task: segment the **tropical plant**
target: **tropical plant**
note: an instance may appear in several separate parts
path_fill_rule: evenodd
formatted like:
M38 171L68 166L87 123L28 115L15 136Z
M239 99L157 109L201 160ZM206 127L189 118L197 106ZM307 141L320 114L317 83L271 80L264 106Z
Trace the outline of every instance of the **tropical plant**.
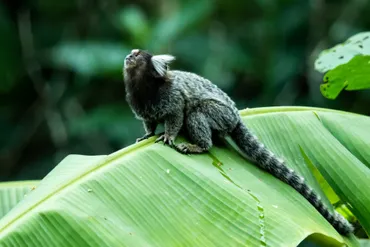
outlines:
M294 189L244 159L229 139L226 144L213 147L206 155L183 155L162 144L154 144L154 137L108 155L92 156L69 155L58 165L18 204L0 220L0 246L194 246L296 246L306 238L326 246L360 246L356 236L343 237ZM290 167L298 171L323 198L328 208L333 204L345 204L348 220L361 223L360 229L370 233L370 155L368 151L370 144L369 117L350 113L317 108L293 107L252 108L240 112L243 120L270 149L285 159Z
M4 182L0 183L0 199L1 197L0 206L0 218L1 218L6 214L16 205L26 196L28 192L35 189L39 181L16 181L12 182Z
M343 89L348 91L366 89L370 88L370 32L362 32L351 37L346 41L320 53L319 57L315 62L315 67L319 72L326 73L324 76L324 84L320 85L321 92L326 98L335 99Z

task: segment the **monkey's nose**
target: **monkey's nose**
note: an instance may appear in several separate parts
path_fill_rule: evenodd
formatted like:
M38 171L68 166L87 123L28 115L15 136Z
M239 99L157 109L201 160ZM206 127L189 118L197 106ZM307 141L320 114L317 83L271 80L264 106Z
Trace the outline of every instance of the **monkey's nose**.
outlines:
M128 54L125 58L125 60L131 59L132 58L132 54Z

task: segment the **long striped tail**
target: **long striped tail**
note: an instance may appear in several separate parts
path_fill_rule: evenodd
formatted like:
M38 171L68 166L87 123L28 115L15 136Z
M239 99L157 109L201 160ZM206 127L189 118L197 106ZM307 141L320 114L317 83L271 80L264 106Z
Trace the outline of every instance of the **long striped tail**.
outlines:
M254 161L263 169L267 171L279 179L291 186L310 202L331 225L342 235L347 235L353 232L354 230L353 226L341 215L335 211L332 214L324 204L319 195L315 192L305 183L304 178L300 176L293 170L287 167L283 161L265 147L247 127L240 121L235 128L230 134L231 137L241 150Z

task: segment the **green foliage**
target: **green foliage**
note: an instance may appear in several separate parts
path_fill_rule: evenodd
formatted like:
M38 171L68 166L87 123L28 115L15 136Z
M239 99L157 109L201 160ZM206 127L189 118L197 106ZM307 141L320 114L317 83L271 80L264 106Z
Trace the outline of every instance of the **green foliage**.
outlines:
M145 15L141 9L135 6L131 6L122 10L118 17L119 21L119 26L121 26L123 30L125 30L130 33L130 38L132 39L132 43L142 46L144 46L150 38L149 33L150 35L150 25Z
M320 85L320 90L324 96L330 99L335 99L343 89L350 91L357 90L366 89L370 88L370 79L369 75L370 67L370 56L355 56L351 61L346 64L341 65L332 70L325 74L325 84Z
M129 53L129 49L121 45L114 43L93 42L89 41L90 42L67 42L57 45L51 52L51 60L58 66L71 69L85 76L98 75L122 71L123 63L123 58Z
M0 199L1 197L0 206L0 218L1 218L5 215L26 196L26 194L35 189L39 182L40 181L23 181L19 182L6 182L0 183Z
M360 239L359 242L360 242L360 246L363 247L370 247L370 241L367 239Z
M164 145L154 143L155 136L147 140L118 151L109 155L95 156L70 155L48 174L32 192L0 221L0 245L12 246L16 243L31 246L86 246L116 246L120 245L139 246L173 246L177 245L196 246L296 246L306 238L323 246L360 246L355 237L344 238L294 189L248 162L230 147L213 147L208 154L186 156ZM323 109L289 107L285 108L264 108L241 111L242 119L272 151L286 158L288 165L299 172L314 189L323 196L326 206L330 204L313 175L309 166L314 165L341 199L347 202L364 227L368 230L370 199L368 178L370 173L368 158L357 154L366 151L363 142L368 142L367 129L370 119L364 116Z
M148 49L155 51L159 51L164 49L169 43L182 36L182 33L186 32L190 32L192 27L193 27L199 22L205 19L212 9L214 5L210 0L205 0L201 1L189 1L178 4L177 11L170 14L166 14L158 20L157 24L153 28L153 34L148 44Z
M10 91L20 76L19 73L21 73L21 57L19 53L19 49L16 44L17 36L14 23L11 22L11 20L2 5L0 3L0 32L2 37L0 41L0 93L4 93Z
M330 49L323 51L315 62L315 67L319 72L326 73L324 76L324 80L325 84L320 85L320 90L325 97L331 99L335 99L343 89L348 91L366 89L370 88L370 79L369 75L370 67L370 32L364 32L351 37L342 44L337 45Z
M206 0L78 1L68 0L61 1L39 0L35 1L0 1L0 120L0 179L5 181L33 179L41 179L68 154L75 153L89 155L109 154L131 144L144 132L141 122L135 119L125 100L125 93L122 77L123 58L133 48L147 49L154 53L171 53L177 58L172 68L194 72L206 77L222 88L236 101L238 108L277 105L311 105L365 114L370 114L370 99L368 91L351 92L350 100L345 93L334 101L326 100L316 88L322 79L314 75L312 57L322 45L338 43L352 33L370 29L369 15L364 14L370 9L370 1L276 1L256 0L214 1Z

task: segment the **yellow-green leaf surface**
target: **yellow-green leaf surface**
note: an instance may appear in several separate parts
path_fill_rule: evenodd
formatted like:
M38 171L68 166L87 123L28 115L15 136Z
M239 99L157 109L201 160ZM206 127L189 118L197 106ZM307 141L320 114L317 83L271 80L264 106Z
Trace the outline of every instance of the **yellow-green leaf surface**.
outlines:
M67 157L41 181L37 188L28 194L26 198L0 220L0 246L202 246L296 246L307 237L327 246L360 246L354 237L343 238L298 192L244 159L238 152L228 145L213 147L208 154L196 155L183 155L159 143L154 144L154 137L106 156L89 156L71 155ZM255 109L240 111L245 124L253 130L270 149L286 159L289 165L298 171L317 192L325 196L307 163L315 166L342 201L351 205L350 209L369 233L370 217L370 195L368 157L363 153L369 150L368 134L370 119L364 116L315 108L275 108Z
M30 191L35 189L39 181L18 181L14 182L4 182L0 183L0 218L1 218L7 213L26 196Z

